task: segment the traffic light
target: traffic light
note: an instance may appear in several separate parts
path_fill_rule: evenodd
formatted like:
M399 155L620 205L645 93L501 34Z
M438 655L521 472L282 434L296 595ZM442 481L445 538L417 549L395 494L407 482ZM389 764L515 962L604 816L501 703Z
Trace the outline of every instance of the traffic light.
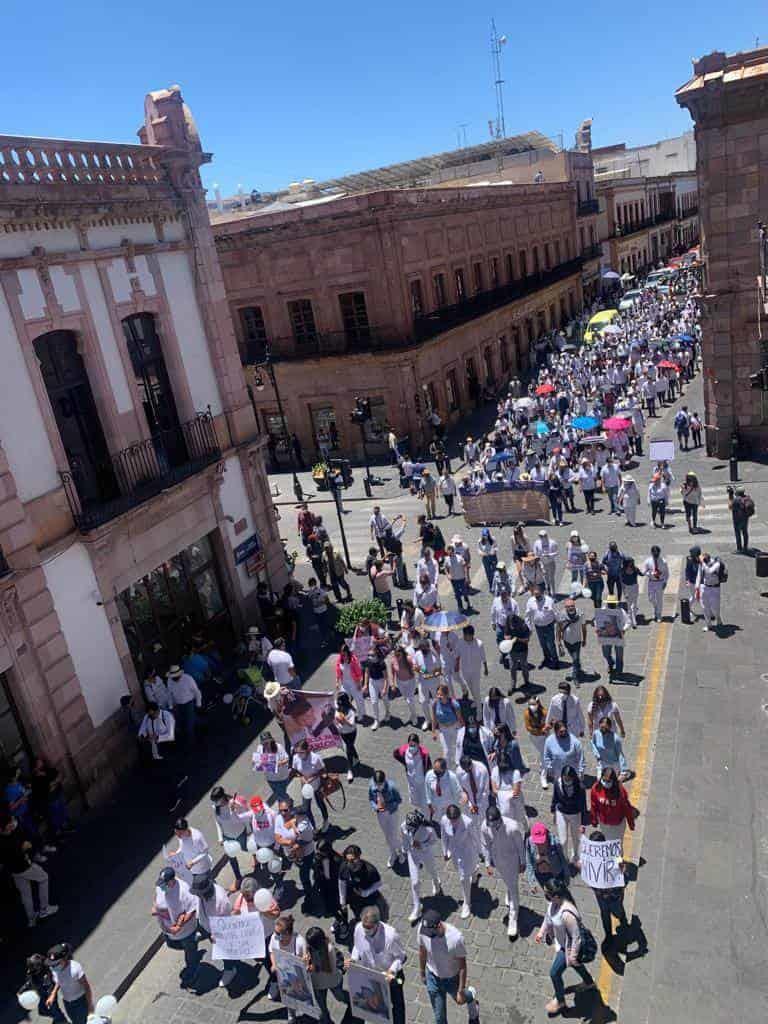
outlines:
M751 389L764 391L768 391L768 367L762 367L759 371L750 375L749 380Z

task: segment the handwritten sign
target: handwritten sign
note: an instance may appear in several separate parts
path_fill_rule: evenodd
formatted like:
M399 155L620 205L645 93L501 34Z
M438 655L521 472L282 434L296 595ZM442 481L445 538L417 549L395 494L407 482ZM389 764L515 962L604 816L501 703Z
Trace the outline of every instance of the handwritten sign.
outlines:
M374 1022L374 1024L387 1024L392 1020L389 982L383 973L369 968L357 963L352 962L347 972L347 983L353 1015L357 1019Z
M278 949L275 953L275 963L278 987L281 1001L287 1008L292 1009L303 1015L318 1019L322 1018L322 1012L317 1002L311 982L311 978L306 965L302 959L291 954Z
M653 462L674 461L675 455L675 445L673 440L658 440L649 442L649 459Z
M175 870L176 876L189 884L192 882L192 872L187 866L182 853L169 854L164 844L163 849L163 855L167 865Z
M579 854L581 866L581 879L588 886L595 889L607 889L623 887L625 883L624 875L619 865L622 857L622 839L614 839L601 842L596 842L582 838Z
M265 938L263 924L259 913L210 917L210 928L213 941L212 955L214 959L238 960L263 958L265 954Z
M550 508L548 499L544 490L537 487L520 487L516 488L496 487L489 485L485 491L477 494L461 493L461 497L465 520L468 525L478 525L490 522L496 523L544 521L550 523Z

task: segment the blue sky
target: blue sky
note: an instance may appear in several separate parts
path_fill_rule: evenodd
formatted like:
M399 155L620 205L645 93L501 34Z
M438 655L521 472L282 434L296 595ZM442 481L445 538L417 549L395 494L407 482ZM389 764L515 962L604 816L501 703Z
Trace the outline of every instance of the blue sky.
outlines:
M320 179L457 147L457 125L465 123L469 144L488 140L487 122L495 113L489 46L490 16L509 38L504 54L506 134L537 129L553 136L562 131L569 146L580 119L592 116L594 145L623 141L638 145L687 130L691 119L675 104L672 92L690 76L691 58L718 48L730 52L753 47L757 36L768 45L766 5L753 0L724 4L717 0L650 0L643 6L596 0L590 3L467 4L464 0L390 0L386 5L357 0L265 5L234 0L222 5L135 0L130 6L85 0L34 5L7 0L0 13L4 68L0 77L0 132L69 138L133 141L140 122L144 92L178 82L197 120L204 146L214 154L214 164L204 171L206 185L218 180L227 195L238 186L268 190L304 177Z

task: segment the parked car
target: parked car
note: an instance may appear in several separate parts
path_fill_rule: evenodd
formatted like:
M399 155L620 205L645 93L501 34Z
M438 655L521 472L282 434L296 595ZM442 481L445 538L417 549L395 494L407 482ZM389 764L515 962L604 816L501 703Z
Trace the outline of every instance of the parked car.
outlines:
M640 289L632 289L625 292L619 304L619 310L624 311L632 308L642 294Z

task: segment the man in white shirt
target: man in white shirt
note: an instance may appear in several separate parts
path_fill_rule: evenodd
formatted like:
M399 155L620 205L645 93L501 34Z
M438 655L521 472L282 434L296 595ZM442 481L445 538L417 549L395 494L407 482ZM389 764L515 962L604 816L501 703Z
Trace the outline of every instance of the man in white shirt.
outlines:
M163 760L158 748L158 743L172 742L174 738L175 728L174 718L170 711L160 709L156 703L150 702L147 706L147 712L142 721L138 731L138 738L149 743L151 754L153 760Z
M440 757L435 760L433 768L426 773L425 784L427 799L427 804L431 819L439 824L448 806L452 804L458 805L461 801L462 791L455 773L449 770L445 758Z
M444 470L439 479L439 490L446 504L449 515L454 516L454 511L453 507L457 491L457 487L455 482L447 470Z
M171 698L166 684L163 680L156 672L154 668L150 667L145 674L144 683L144 694L148 703L156 703L158 707L164 710L170 710L172 706Z
M595 501L596 473L594 465L585 457L581 463L578 473L578 477L585 500L587 514L595 514Z
M425 614L429 614L437 608L439 604L439 597L436 585L430 581L428 576L425 574L419 576L419 580L414 589L413 601L416 606L422 609Z
M462 631L462 638L456 642L456 658L454 671L460 674L463 687L463 697L467 697L467 689L471 692L475 704L479 707L481 701L480 690L480 684L481 668L488 676L488 668L484 645L480 639L476 638L474 626L470 624L464 627Z
M382 558L387 554L383 543L386 531L391 525L387 517L382 514L379 506L375 506L369 521L371 539L377 541Z
M539 559L542 569L548 594L553 597L556 595L556 564L559 551L558 543L550 538L546 529L541 529L533 547L533 552Z
M468 594L468 568L466 560L461 555L457 553L453 545L449 545L446 549L445 571L449 578L454 592L459 612L472 610ZM466 604L466 609L462 604L462 598Z
M184 952L185 968L182 974L182 987L192 984L198 969L197 946L197 898L193 896L187 883L177 878L173 868L166 867L161 870L157 881L151 915L155 917L169 947Z
M519 908L519 878L525 867L524 837L519 824L515 819L502 816L498 807L494 806L487 809L481 831L481 835L487 856L487 874L491 876L495 867L507 887L506 903L508 908L508 922L507 933L511 940L517 936L517 923Z
M470 820L472 828L476 834L477 843L485 857L485 846L481 831L489 803L490 791L490 774L487 767L480 761L474 760L467 755L462 755L459 760L459 764L455 774L463 792L461 806L464 813Z
M433 1012L435 1024L447 1024L447 998L448 994L459 1005L467 1005L468 1021L479 1021L479 1010L475 989L467 986L467 966L466 949L462 933L455 927L442 921L439 913L435 910L428 910L423 916L419 931L419 960L421 980L426 986Z
M704 632L712 629L714 625L721 626L721 586L723 582L722 562L716 557L712 557L708 552L704 552L701 557L694 592L698 594L703 609L705 619Z
M509 615L519 615L519 607L516 601L512 599L509 590L503 590L493 601L491 610L490 621L491 628L495 631L497 643L504 639L504 628Z
M609 680L613 680L615 676L623 674L624 662L624 634L629 625L629 618L626 611L619 606L619 600L617 594L610 594L606 597L604 608L596 609L595 616L595 626L596 634L609 670Z
M605 490L610 502L610 509L609 514L614 515L622 515L616 504L616 499L622 480L620 469L615 460L613 454L609 454L606 463L602 468L600 474Z
M194 740L196 712L202 705L202 694L195 680L177 665L172 665L169 670L168 677L168 690L172 705L175 720L181 739L186 746L191 746Z
M360 921L355 927L351 960L371 969L385 973L389 982L390 996L392 1007L392 1024L405 1024L406 1018L403 988L403 965L407 957L404 946L395 928L390 925L382 923L380 911L377 906L369 906L362 910Z
M285 641L282 637L275 640L274 646L267 656L267 663L272 671L275 681L281 686L296 688L299 683L292 656L285 649Z
M420 580L422 576L427 576L430 583L436 584L439 571L439 567L437 561L431 548L425 548L422 556L417 563L417 576Z
M654 612L654 621L658 622L661 619L664 593L669 579L669 566L661 556L660 547L654 544L651 548L651 556L644 561L642 569L647 581L647 594Z
M560 721L567 725L569 732L583 738L586 727L582 708L578 697L571 694L571 686L567 681L563 681L558 684L558 692L551 699L546 719L546 724L551 726L554 722Z
M555 639L555 610L553 597L545 595L542 586L535 586L526 606L525 620L530 630L535 627L543 655L543 660L538 668L546 666L555 669L560 668Z

